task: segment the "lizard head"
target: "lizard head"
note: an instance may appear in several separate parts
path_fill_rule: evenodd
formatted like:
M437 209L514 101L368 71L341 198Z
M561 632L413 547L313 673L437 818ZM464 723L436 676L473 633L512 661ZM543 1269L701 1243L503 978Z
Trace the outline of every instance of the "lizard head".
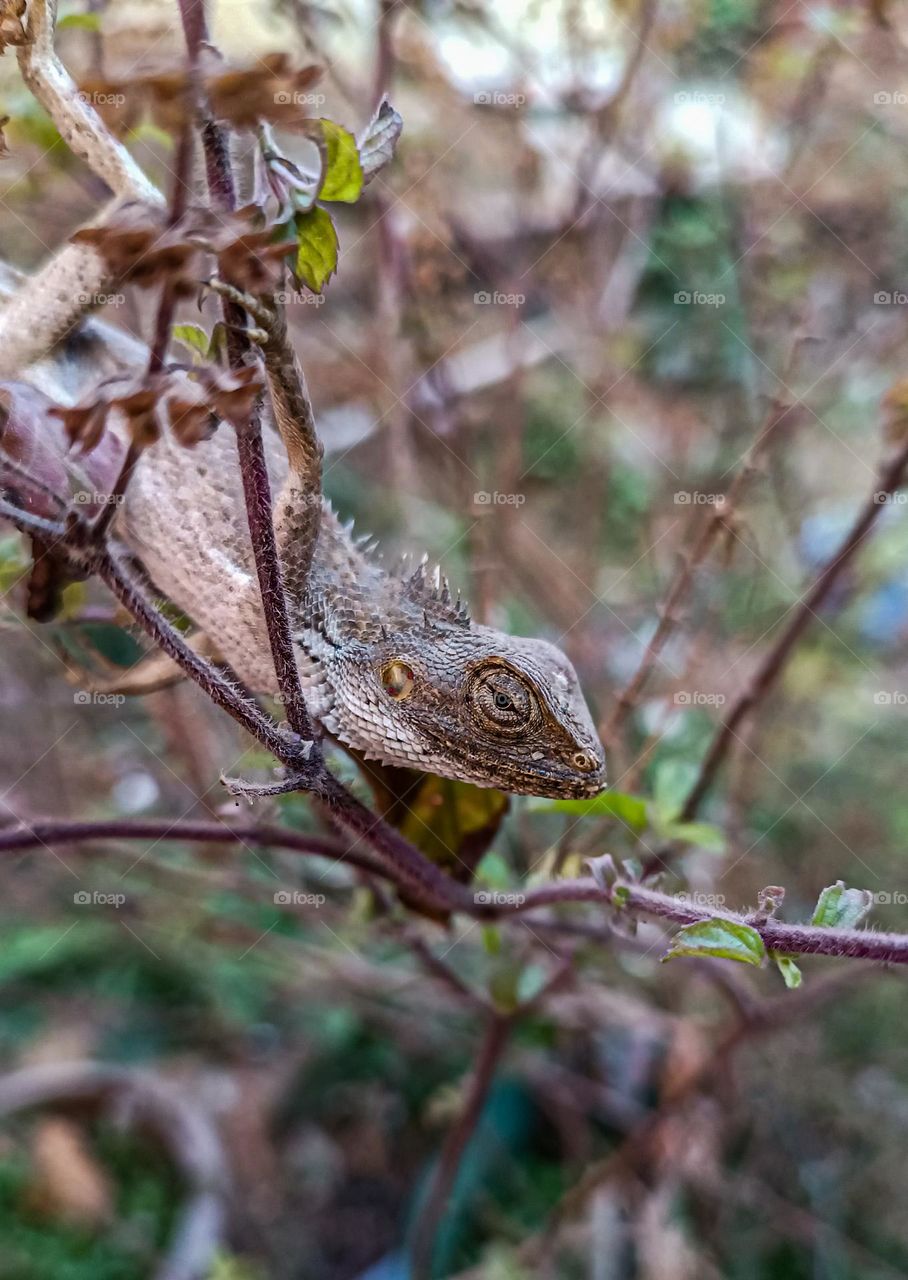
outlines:
M541 640L515 638L481 625L405 629L340 660L348 670L333 672L334 707L325 724L345 742L384 764L405 766L515 793L557 798L594 796L605 787L605 757L571 663L558 648Z

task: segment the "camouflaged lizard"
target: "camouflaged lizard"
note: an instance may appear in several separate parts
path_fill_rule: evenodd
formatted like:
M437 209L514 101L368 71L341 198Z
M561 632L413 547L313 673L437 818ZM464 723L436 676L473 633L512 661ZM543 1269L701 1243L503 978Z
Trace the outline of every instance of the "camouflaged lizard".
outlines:
M275 317L256 304L256 319L270 318L276 336L263 342L271 396L280 433L268 432L268 464L275 500L274 522L299 669L310 714L332 736L369 759L524 794L560 797L591 796L604 787L604 756L572 665L559 649L543 640L514 637L474 622L437 570L430 573L425 562L390 573L369 543L341 521L320 494L321 456L301 373ZM223 423L211 438L187 449L166 436L142 454L113 527L141 562L154 585L193 620L214 648L255 691L275 694L275 679L257 580L232 432ZM76 401L87 379L125 375L141 363L144 348L128 336L89 319L27 374L30 382L59 401Z
M299 672L310 714L327 733L368 759L514 792L556 797L592 796L606 784L603 752L573 668L560 649L542 640L517 638L474 622L440 576L421 563L409 571L389 572L370 548L340 521L321 495L321 451L303 375L287 338L282 313L261 300L236 297L258 323L276 431L269 433L268 462L274 502L274 524ZM113 530L134 552L157 589L190 617L213 647L254 690L274 694L275 680L232 431L222 424L212 437L186 449L166 435L140 455ZM27 382L59 403L72 404L100 379L133 375L147 363L147 349L126 334L90 319L73 329L79 297L92 295L105 283L105 264L90 246L69 245L0 307L0 375ZM53 51L54 3L33 0L19 53L23 76L71 145L120 198L160 206L160 196L81 97ZM67 470L76 475L76 460L66 459ZM49 357L36 359L57 338Z

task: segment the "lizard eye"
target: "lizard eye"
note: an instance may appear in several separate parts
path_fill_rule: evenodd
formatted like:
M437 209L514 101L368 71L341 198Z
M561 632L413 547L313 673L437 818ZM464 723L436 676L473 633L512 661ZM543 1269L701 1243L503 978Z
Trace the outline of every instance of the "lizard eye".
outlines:
M531 689L517 674L502 667L498 666L478 676L470 691L471 699L480 719L495 730L520 732L526 729L538 713L538 705Z
M382 685L386 694L395 700L402 700L406 698L412 693L415 678L412 669L405 663L399 660L395 660L388 663L382 668L381 675Z

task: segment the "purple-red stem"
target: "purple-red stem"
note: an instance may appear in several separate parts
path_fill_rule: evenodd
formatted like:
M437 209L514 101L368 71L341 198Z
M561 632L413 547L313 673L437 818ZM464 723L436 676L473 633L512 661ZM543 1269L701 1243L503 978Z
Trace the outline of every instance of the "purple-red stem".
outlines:
M279 691L288 723L297 734L313 742L311 768L317 768L320 759L302 689L294 651L282 571L275 538L271 494L261 427L261 413L257 408L242 427L237 427L237 445L249 528L266 624ZM210 116L202 121L202 139L209 190L215 206L227 215L236 211L236 192L226 135L220 125ZM227 330L228 361L233 369L242 369L253 348L245 334L245 313L234 303L222 298L222 310ZM203 0L180 0L181 17L191 65L197 61L202 45L209 40Z

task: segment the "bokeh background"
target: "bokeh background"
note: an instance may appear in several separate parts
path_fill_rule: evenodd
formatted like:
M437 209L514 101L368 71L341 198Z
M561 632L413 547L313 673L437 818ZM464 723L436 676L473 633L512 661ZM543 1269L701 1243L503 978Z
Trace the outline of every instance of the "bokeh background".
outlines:
M876 485L877 466L905 431L908 322L908 23L903 5L732 0L379 4L283 2L216 5L212 34L227 59L246 67L277 49L326 66L314 111L361 130L385 87L406 122L396 162L339 221L341 264L323 299L301 294L289 309L326 443L325 489L392 556L426 549L465 593L478 619L560 643L578 668L610 755L615 813L566 813L515 798L478 870L479 884L510 891L604 852L639 860L660 852L723 712L738 698ZM477 1011L425 962L424 947L502 1007L539 989L564 951L565 935L408 921L347 872L260 848L211 848L151 839L6 855L0 909L0 1062L7 1068L89 1058L154 1071L220 1133L234 1193L216 1280L403 1280L406 1244L433 1161L464 1097L480 1036ZM597 908L570 909L572 978L515 1027L463 1163L435 1253L436 1276L772 1280L881 1280L908 1274L906 993L901 975L837 962L804 962L801 990L787 992L778 971L660 960L666 933L651 925L617 938ZM908 495L896 493L739 735L664 883L722 907L753 908L764 885L785 886L785 918L808 919L820 889L840 879L874 893L876 924L908 928L908 794L903 783L908 674ZM140 641L97 585L69 587L63 616L40 628L23 620L26 545L10 527L0 530L0 822L51 817L213 817L230 812L220 774L268 775L268 762L192 687L127 699L90 692L140 656ZM7 1125L0 1141L0 1278L108 1280L151 1275L183 1195L160 1150L113 1118L40 1112ZM2 257L27 271L95 214L105 194L23 90L10 52L0 63L0 114L11 116L0 174ZM124 77L179 64L183 50L173 6L153 0L64 6L58 48L77 78ZM482 797L427 791L407 833L430 847L488 819ZM680 564L695 561L648 679L625 700ZM149 120L129 135L134 155L166 187L173 141ZM149 337L149 299L129 292L112 296L104 318ZM255 817L317 829L305 797L259 804ZM702 556L696 549L722 500L723 525ZM529 1256L526 1241L555 1221L546 1250ZM351 761L335 766L367 795ZM289 909L275 893L311 895Z

